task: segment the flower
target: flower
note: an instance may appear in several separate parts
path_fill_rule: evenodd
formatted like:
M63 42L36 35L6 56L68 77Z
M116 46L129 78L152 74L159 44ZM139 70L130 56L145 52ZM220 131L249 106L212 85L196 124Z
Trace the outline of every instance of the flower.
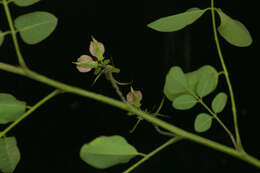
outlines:
M140 105L140 101L142 100L142 92L139 90L133 90L129 92L126 97L128 103L132 104L133 105Z
M103 55L105 51L105 48L103 44L104 43L99 42L95 40L90 42L89 50L92 56L97 57L95 58L99 58L100 57L98 56L103 56ZM95 42L97 43L97 47L95 46ZM99 50L100 54L100 55L98 53Z
M94 61L90 56L86 55L81 55L77 60L77 62L81 63L84 62L84 63L87 62L94 62ZM77 65L76 68L81 72L87 72L92 71L90 70L94 67L89 67L81 65Z
M103 43L99 42L93 37L91 38L93 39L90 43L89 50L92 56L95 56L92 58L92 57L88 55L84 55L80 56L77 60L78 61L73 63L77 65L76 67L79 71L80 72L87 72L91 71L91 69L95 68L96 70L94 74L97 75L100 71L104 70L102 68L108 67L109 60L104 60L103 53L104 55L105 49ZM95 60L93 60L94 57Z

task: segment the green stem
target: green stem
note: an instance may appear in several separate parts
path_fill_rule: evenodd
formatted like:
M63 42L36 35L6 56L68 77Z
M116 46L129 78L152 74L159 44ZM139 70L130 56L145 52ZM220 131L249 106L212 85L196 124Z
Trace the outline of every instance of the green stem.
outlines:
M196 95L193 91L186 87L184 88L195 98L207 109L220 124L228 134L229 135L231 139L233 144L234 144L235 148L240 149L237 147L237 143L233 136L233 135L230 131L225 125L217 116L214 112L212 112L210 108L203 102L201 98Z
M130 167L125 171L122 173L129 173L135 169L137 167L144 162L149 159L160 151L168 146L177 142L181 140L183 138L179 137L175 137L169 140L165 143L159 147L157 148L153 151L148 154L142 159L135 164Z
M212 23L214 35L215 40L218 54L221 62L222 67L224 71L225 76L229 91L230 95L232 108L233 114L233 118L235 130L237 144L240 151L243 151L243 149L240 137L238 123L237 118L237 114L235 100L233 91L228 71L226 67L222 53L220 46L218 37L216 24L215 17L214 0L211 0L211 7L212 19Z
M6 31L4 32L3 33L4 37L5 36L12 33L10 32L12 31Z
M25 69L27 69L27 67L20 50L20 48L17 40L15 27L14 26L13 21L9 8L8 3L10 3L6 0L3 0L3 4L5 12L8 22L11 32L12 38L15 48L18 59L18 61L21 67Z
M63 90L63 91L72 93L105 103L110 105L132 113L139 116L144 119L162 128L179 136L192 141L214 149L225 153L249 163L259 168L260 168L260 160L257 159L243 152L240 152L224 145L208 139L186 131L166 122L161 120L157 118L152 115L138 109L130 105L112 98L107 97L99 94L82 89L65 84L48 78L44 76L29 70L25 72L22 68L9 65L4 63L0 63L0 69L10 72L22 75L54 87Z
M203 101L204 100L199 99L199 101L204 108L214 117L223 128L227 133L231 139L232 142L235 148L237 148L237 144L235 139L232 133L231 132L226 126L218 117Z
M116 81L113 76L112 72L108 72L106 73L105 73L107 80L109 80L110 81L112 86L115 90L118 95L121 99L122 101L126 103L126 100L117 83L116 82Z
M5 131L0 132L0 139L3 135L4 137L8 131L9 132L12 129L19 123L27 117L34 111L38 108L43 104L52 98L60 92L60 91L56 89L57 90L55 90L47 96L45 97L32 107L26 112L10 125L4 130Z

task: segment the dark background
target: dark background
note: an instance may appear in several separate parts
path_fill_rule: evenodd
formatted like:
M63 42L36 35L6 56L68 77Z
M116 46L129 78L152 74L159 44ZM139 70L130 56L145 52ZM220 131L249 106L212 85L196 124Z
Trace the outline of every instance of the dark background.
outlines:
M22 52L29 67L35 71L57 80L109 96L119 98L109 83L102 76L92 88L91 84L94 79L93 73L82 74L78 72L72 63L82 54L87 54L91 35L105 44L107 57L112 56L116 66L121 69L121 73L114 77L123 82L134 81L133 87L143 91L143 108L152 111L158 106L163 95L162 90L165 76L170 67L174 65L181 65L185 72L194 70L205 64L210 64L221 70L212 33L210 12L206 13L195 23L180 31L173 33L160 33L147 28L147 24L161 17L178 13L192 7L206 8L210 6L210 1L178 0L169 2L163 1L140 1L136 2L124 1L51 1L43 0L31 7L21 8L11 5L12 16L16 16L34 11L47 11L56 15L60 20L54 33L47 39L36 45L31 46L25 44L20 40ZM136 118L127 116L125 112L101 103L85 98L69 94L65 94L56 97L41 107L9 133L9 136L16 136L21 152L22 158L15 172L35 172L39 173L54 172L75 172L79 173L88 172L96 173L110 172L122 172L139 159L133 159L130 163L113 167L106 170L97 170L84 163L79 157L79 150L82 145L100 135L122 135L141 152L148 153L166 141L168 137L160 136L148 122L142 122L133 134L128 133L136 122ZM241 137L246 151L259 159L260 157L258 133L260 129L258 111L258 99L259 95L258 72L257 30L256 5L244 0L217 1L217 6L229 15L245 24L255 41L249 48L237 48L220 39L223 52L233 85L237 104ZM210 172L232 171L237 172L260 172L256 168L235 158L189 141L182 141L164 150L137 168L134 172L186 172L190 171L203 173ZM52 88L26 78L0 71L0 92L10 93L32 105L52 91ZM164 119L178 126L194 133L193 124L196 114L204 110L200 106L188 111L173 111L168 101L160 113L171 115L171 119ZM220 126L215 121L211 130L201 135L217 141L227 145L231 145L229 138ZM1 49L0 60L7 63L16 64L16 56L12 44L11 37L7 37ZM230 103L220 117L233 130ZM8 29L3 9L0 9L0 28L4 31ZM218 91L227 91L223 76ZM122 91L126 94L129 88L123 86ZM213 99L214 94L208 98Z

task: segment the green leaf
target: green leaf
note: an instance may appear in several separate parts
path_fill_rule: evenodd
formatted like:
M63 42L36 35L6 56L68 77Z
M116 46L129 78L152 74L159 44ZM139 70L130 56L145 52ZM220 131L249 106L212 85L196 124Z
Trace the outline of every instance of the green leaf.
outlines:
M209 66L204 66L204 68L201 68L199 72L200 73L200 77L198 81L197 88L196 86L196 91L199 97L204 97L212 92L216 89L218 82L218 73L213 67Z
M192 8L185 11L185 12L170 16L161 18L147 25L149 27L155 30L162 32L171 32L180 30L196 21L199 17L203 15L203 13L208 9L204 9L202 10L198 8Z
M187 92L188 87L188 83L186 78L185 75L180 67L176 66L175 66L171 68L166 77L166 79L164 87L164 93L167 97L169 100L173 101L174 99L175 98L181 94Z
M179 81L176 81L176 75L174 74L176 70L176 67L180 69L181 68L176 66L171 68L166 77L166 79L164 87L164 93L167 97L168 99L172 101L177 97L184 94L191 95L196 95L195 93L197 92L198 84L202 77L205 73L210 75L213 78L210 80L214 81L212 84L215 83L212 87L212 91L209 92L211 92L216 88L218 81L218 73L215 69L215 68L209 65L205 65L194 71L186 73L180 72L183 74L178 76L180 78L188 83L182 86Z
M185 73L185 75L188 81L189 89L195 93L196 93L196 91L199 80L201 77L205 72L206 71L213 71L211 72L217 75L218 74L216 70L212 66L208 65L205 65L201 67L197 70L187 73Z
M220 34L226 41L235 46L241 47L245 47L251 45L253 40L249 32L245 26L240 22L231 18L220 9L218 7L217 11L220 17L221 21L221 23L219 27L218 26L218 30Z
M16 6L24 7L32 5L40 1L41 0L13 0L14 4L18 5Z
M28 44L34 44L38 43L46 38L53 32L57 25L57 18L53 15L51 13L38 11L39 12L34 12L17 17L14 22L15 26L18 30L24 42Z
M0 30L0 46L1 46L4 40L4 35L5 37L4 33Z
M15 97L9 94L4 93L0 93L0 124L5 124L14 121L22 115L25 111L26 107L26 103L22 101L17 100Z
M212 109L215 113L219 113L224 109L227 102L227 95L223 92L219 93L218 93L214 99L213 99L211 107L212 107Z
M0 171L2 171L4 173L10 173L14 172L15 169L20 160L20 154L15 137L7 137L5 138L0 138Z
M185 73L185 75L188 81L188 85L190 89L191 90L195 93L196 93L196 89L198 81L200 77L200 72L199 70L195 70L195 71L187 73Z
M199 132L204 132L208 130L211 127L212 123L212 117L206 113L200 113L196 118L194 123L194 127L195 131L201 133Z
M175 109L182 110L186 110L191 108L195 106L197 102L196 98L192 97L194 96L188 95L182 95L180 96L179 96L175 99L174 100L172 105Z
M116 136L102 136L95 139L89 143L82 146L80 151L80 155L81 159L90 165L96 168L103 169L122 163L126 163L131 159L138 155L140 155L139 154L135 148L131 145L127 143L127 142L123 137L115 135Z

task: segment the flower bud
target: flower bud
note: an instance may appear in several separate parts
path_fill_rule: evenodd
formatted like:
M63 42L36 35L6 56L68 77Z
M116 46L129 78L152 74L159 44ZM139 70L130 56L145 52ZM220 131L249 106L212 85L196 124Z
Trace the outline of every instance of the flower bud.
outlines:
M131 91L127 94L126 98L128 103L135 105L139 105L141 100L142 100L142 92L139 90L133 90L133 92Z

